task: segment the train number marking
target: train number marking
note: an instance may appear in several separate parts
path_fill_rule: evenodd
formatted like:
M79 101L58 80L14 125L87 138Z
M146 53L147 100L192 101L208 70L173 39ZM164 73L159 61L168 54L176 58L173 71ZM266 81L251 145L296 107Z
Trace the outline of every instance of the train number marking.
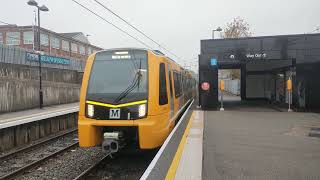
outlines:
M112 119L120 119L120 109L110 109L109 114L109 118Z

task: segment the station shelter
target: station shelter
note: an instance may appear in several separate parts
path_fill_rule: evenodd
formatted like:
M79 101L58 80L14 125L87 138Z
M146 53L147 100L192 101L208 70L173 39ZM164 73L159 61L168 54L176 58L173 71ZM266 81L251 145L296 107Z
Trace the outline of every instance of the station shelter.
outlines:
M250 100L261 99L280 104L287 104L289 99L288 92L286 89L286 82L289 78L292 79L292 104L295 109L303 111L318 111L320 108L320 34L302 34L298 35L290 35L268 36L255 37L231 39L213 39L201 40L201 51L199 57L199 104L204 109L215 109L219 107L218 74L219 69L240 69L240 94L241 100Z

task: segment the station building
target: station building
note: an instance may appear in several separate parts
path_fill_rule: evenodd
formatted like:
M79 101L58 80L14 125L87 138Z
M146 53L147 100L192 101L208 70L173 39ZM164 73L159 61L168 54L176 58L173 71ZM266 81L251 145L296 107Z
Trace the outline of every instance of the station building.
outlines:
M291 78L293 83L292 98L293 107L297 110L302 111L318 111L320 107L320 34L300 34L298 35L291 35L269 36L255 37L232 39L213 39L201 40L201 51L199 57L199 100L201 107L214 109L219 106L218 91L218 73L219 69L240 69L241 75L241 85L240 92L241 100L246 100L263 99L272 102L287 105L289 97L286 88L286 80ZM200 87L203 82L207 82L211 85L209 90L204 90Z
M102 48L96 46L91 44L85 34L81 32L63 33L58 33L41 27L40 33L41 51L43 51L47 54L54 56L77 59L86 60L89 54L102 49ZM37 33L37 26L28 26L6 25L0 25L0 44L3 44L11 46L17 46L25 49L32 50L36 49L38 40Z

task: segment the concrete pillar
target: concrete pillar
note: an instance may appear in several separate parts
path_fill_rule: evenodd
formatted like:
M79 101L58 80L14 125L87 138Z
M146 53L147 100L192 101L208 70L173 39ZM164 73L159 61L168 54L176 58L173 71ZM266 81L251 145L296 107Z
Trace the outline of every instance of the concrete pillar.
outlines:
M15 146L20 146L28 143L29 141L29 125L27 124L23 124L25 125L22 125L15 127Z
M43 121L39 121L39 123L40 127L39 125L40 131L40 137L44 137L50 134L51 129L50 125L51 125L50 119L49 121L47 120L41 120Z
M59 127L60 131L68 129L67 128L67 124L65 118L62 116L58 118L59 123Z
M51 125L51 134L55 133L59 131L59 119L53 118L50 119L51 123L50 121Z
M15 138L14 128L4 128L6 129L1 129L0 132L0 153L7 150L11 149L15 146L15 142L14 138Z
M75 126L74 121L74 117L73 116L75 115L71 114L70 115L66 115L67 126L68 130L69 128L73 128Z
M40 138L40 133L39 122L35 122L31 124L30 123L29 135L29 139L30 137L29 141L33 141L36 140Z

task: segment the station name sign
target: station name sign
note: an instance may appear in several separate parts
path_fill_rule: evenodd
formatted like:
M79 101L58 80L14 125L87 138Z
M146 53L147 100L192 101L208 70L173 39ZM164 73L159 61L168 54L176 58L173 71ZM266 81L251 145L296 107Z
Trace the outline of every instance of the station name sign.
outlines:
M265 53L257 53L253 54L249 53L245 55L246 58L251 59L262 58L266 58L267 56L267 54ZM233 54L232 54L228 57L231 59L235 59L237 57Z
M70 65L70 60L65 58L53 56L43 55L40 56L41 62L45 63L56 64L66 65ZM39 54L31 53L32 52L27 52L26 55L26 60L29 61L39 62Z

